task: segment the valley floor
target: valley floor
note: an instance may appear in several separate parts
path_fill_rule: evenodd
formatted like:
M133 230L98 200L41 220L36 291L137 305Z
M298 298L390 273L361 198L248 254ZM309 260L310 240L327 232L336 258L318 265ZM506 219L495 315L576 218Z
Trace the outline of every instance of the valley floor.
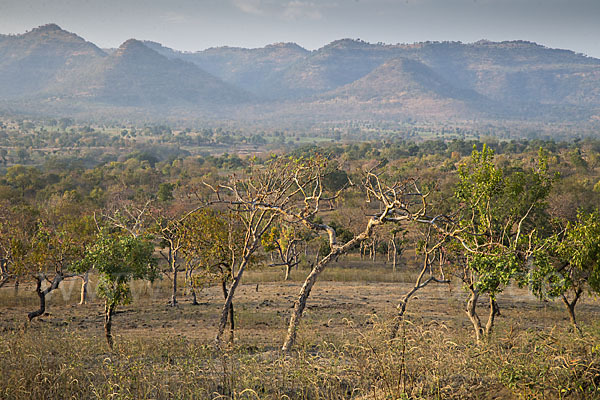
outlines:
M512 287L499 297L501 312L495 331L488 342L475 344L471 325L464 312L465 294L458 285L430 285L412 298L399 336L391 341L389 333L398 300L410 287L410 274L396 274L397 281L377 282L365 278L383 276L384 268L373 268L369 275L335 266L316 285L310 297L294 351L289 356L279 353L291 310L306 271L294 271L291 281L282 283L280 274L249 273L235 300L236 326L234 345L219 353L212 346L223 295L218 287L206 288L198 294L199 306L191 305L188 297L181 294L177 308L167 306L170 282L166 279L150 286L142 283L133 286L133 303L120 309L114 318L115 350L109 353L103 338L103 304L98 298L78 306L79 280L69 281L49 299L48 314L27 324L26 313L35 309L37 300L31 288L22 285L18 292L6 287L0 291L0 398L379 398L600 398L600 325L597 320L600 301L587 298L577 309L584 336L569 332L567 315L559 302L540 302L524 290ZM488 314L483 302L479 308L482 318Z

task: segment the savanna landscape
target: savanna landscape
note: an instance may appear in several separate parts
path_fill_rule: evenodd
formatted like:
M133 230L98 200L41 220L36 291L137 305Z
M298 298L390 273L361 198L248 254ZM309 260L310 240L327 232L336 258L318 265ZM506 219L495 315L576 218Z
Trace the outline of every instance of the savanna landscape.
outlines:
M0 399L599 399L600 390L600 62L586 24L600 9L591 2L532 2L460 1L357 2L261 0L147 2L131 10L135 2L33 2L37 8L8 0L0 10L0 90ZM417 38L412 42L375 42L346 38L348 25L368 38ZM54 19L62 25L45 22L23 32L24 22ZM531 15L526 25L534 30L519 30L519 18ZM523 32L546 43L513 38ZM122 38L137 30L148 39ZM221 45L236 36L235 46ZM480 39L488 31L494 40ZM283 36L284 42L264 41Z
M175 145L163 142L149 146L154 128L132 139L146 150L128 154L129 147L106 146L117 160L86 167L84 154L95 148L66 149L63 153L28 152L30 163L45 156L44 166L11 164L13 151L7 152L2 188L2 344L3 396L9 398L117 397L123 398L594 398L598 390L597 258L600 238L598 217L599 143L592 139L574 142L456 139L299 145L293 150L277 150L277 135L272 138L273 152L244 155L213 154L161 157ZM74 126L70 130L95 137L97 128ZM194 132L171 132L172 140ZM105 136L125 140L119 131Z

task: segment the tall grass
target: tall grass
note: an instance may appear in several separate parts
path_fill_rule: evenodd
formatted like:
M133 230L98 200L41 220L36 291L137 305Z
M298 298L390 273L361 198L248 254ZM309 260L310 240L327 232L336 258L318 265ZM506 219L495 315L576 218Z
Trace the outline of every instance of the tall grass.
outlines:
M289 315L286 292L294 299L295 289L272 291L280 283L272 284L257 294L252 286L247 289L254 297L236 302L238 333L235 345L223 351L217 351L206 335L176 335L180 332L159 328L159 322L179 322L174 327L199 326L190 329L209 331L222 300L218 288L210 289L217 300L195 307L183 305L176 310L166 307L170 282L166 279L150 285L137 281L132 289L136 297L127 314L118 317L116 348L112 353L107 350L101 330L101 301L78 309L79 281L75 280L53 293L49 301L50 318L25 325L25 310L37 308L37 298L31 287L22 286L18 293L10 288L0 289L0 399L96 398L105 399L384 399L475 399L497 398L558 399L600 398L600 323L587 317L582 338L562 327L552 328L564 318L558 304L537 315L540 321L533 330L532 318L524 318L517 310L530 314L539 309L521 297L511 303L492 338L486 343L474 343L469 325L456 315L463 308L446 289L427 306L408 315L412 319L403 321L398 337L390 341L388 313L368 316L371 305L357 308L362 302L339 301L308 308L295 350L287 356L277 350L285 331L285 322ZM356 263L350 266L333 264L320 276L323 281L412 283L415 272L403 269L393 275L387 266L371 267ZM246 283L282 282L283 270L248 271ZM292 287L303 281L309 269L299 269L292 272ZM125 327L126 316L136 325L128 332ZM65 307L72 307L73 313L58 314ZM341 287L355 288L360 285L349 284ZM440 318L440 307L448 314Z
M120 338L114 352L108 352L101 338L42 325L32 329L6 331L0 338L0 398L19 399L76 398L147 399L189 398L274 399L284 398L303 399L404 399L567 398L600 398L600 330L598 325L587 326L582 339L557 329L538 331L508 329L501 332L489 343L475 345L463 331L454 331L440 323L404 323L398 338L389 341L387 323L375 319L370 329L355 329L349 324L346 335L333 342L307 337L292 355L282 355L275 349L255 346L251 343L239 343L232 349L218 352L209 344L187 339L166 337Z

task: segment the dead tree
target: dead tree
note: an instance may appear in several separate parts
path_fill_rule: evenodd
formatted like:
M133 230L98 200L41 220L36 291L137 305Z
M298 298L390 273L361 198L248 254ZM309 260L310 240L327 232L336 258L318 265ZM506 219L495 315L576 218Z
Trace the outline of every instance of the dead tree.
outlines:
M148 230L150 207L153 200L147 200L141 207L129 201L120 203L113 204L110 209L105 210L102 214L103 219L112 226L119 228L136 238Z
M63 280L72 276L73 275L63 275L62 272L57 272L51 281L44 275L46 274L41 273L35 277L36 281L36 287L35 291L38 296L39 300L39 309L28 313L28 320L31 322L35 318L41 316L45 313L46 309L46 296L52 291L57 289L59 285ZM44 281L49 281L49 286L42 290L41 288Z
M4 286L9 280L11 277L8 266L9 266L9 262L8 258L0 258L0 288Z
M424 241L420 249L423 257L423 263L419 274L413 286L403 297L400 301L397 307L397 314L395 318L391 333L391 339L395 338L399 329L402 320L406 311L407 304L413 295L418 291L424 288L431 283L442 283L449 284L450 280L446 279L444 268L446 261L444 249L443 247L446 242L447 236L443 235L434 239L432 236L436 235L432 224L428 224L425 228L426 229ZM432 266L433 262L437 259L439 262L439 270L436 271Z
M191 212L184 213L183 215L171 215L163 210L153 210L149 213L154 222L150 230L160 241L160 245L167 248L166 255L161 249L160 253L167 263L171 274L172 288L171 298L168 304L173 307L177 306L177 299L178 279L180 252L184 244L184 236L183 232L185 219L191 215Z
M323 199L319 180L317 179L311 194L300 183L298 186L304 195L304 202L306 206L302 212L293 214L288 211L282 212L288 219L297 221L314 230L326 232L329 240L330 252L322 257L315 265L306 279L301 289L299 296L294 305L288 328L288 332L281 351L288 352L292 347L296 338L297 329L311 291L320 274L324 271L329 263L354 248L358 247L372 237L376 227L388 223L403 223L411 221L427 221L426 196L420 192L415 181L411 179L390 184L386 184L373 169L367 173L362 187L366 194L367 202L375 202L379 203L381 211L369 217L362 231L345 243L341 244L337 242L335 229L324 223L315 223L314 218L320 210L320 204Z
M85 272L84 274L80 275L81 281L82 279L80 295L80 300L79 305L82 305L87 303L87 298L89 279L89 272Z
M242 218L245 234L242 248L234 263L236 272L223 307L216 339L217 345L221 344L221 338L225 328L230 305L243 274L252 256L259 246L263 235L275 221L301 225L313 231L325 234L328 240L329 253L320 256L307 277L295 302L282 350L289 351L294 343L298 326L311 291L318 277L331 261L359 246L372 237L376 227L388 223L403 223L414 221L425 223L435 223L435 218L427 217L426 196L421 193L415 180L411 179L386 184L374 168L367 172L362 187L366 195L368 203L376 203L379 211L373 215L369 216L362 230L345 243L338 243L336 230L329 224L320 220L319 215L322 209L322 204L330 204L330 199L339 197L346 188L353 185L350 181L335 193L330 196L324 196L323 179L326 161L318 158L311 160L297 160L277 159L267 166L256 167L245 177L232 176L228 184L210 186L216 198L212 203L224 205Z
M262 238L282 211L286 210L291 204L300 191L295 182L313 178L306 172L311 169L304 166L301 162L284 159L276 159L264 166L254 166L250 174L246 176L233 175L226 184L213 185L205 184L212 192L214 197L210 204L214 207L226 207L231 212L237 215L241 224L242 235L243 239L237 251L232 254L231 271L232 280L222 309L215 340L217 347L221 346L222 338L230 312L233 299L246 269L253 259L255 253L261 245Z

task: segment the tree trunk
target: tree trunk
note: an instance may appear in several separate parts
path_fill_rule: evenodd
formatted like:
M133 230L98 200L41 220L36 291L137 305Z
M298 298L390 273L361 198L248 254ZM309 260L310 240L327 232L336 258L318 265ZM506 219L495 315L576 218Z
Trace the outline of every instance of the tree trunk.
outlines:
M37 282L35 290L39 298L40 302L40 307L38 310L28 313L28 320L31 322L33 318L39 317L45 313L46 305L46 295L57 288L62 280L63 280L63 276L61 274L57 274L54 278L50 286L42 291L41 289L41 285L44 278L40 275L36 277Z
M387 262L390 262L391 258L391 251L392 247L389 242L391 242L391 239L388 243L387 248Z
M306 305L307 298L319 275L326 267L330 261L347 252L357 245L362 245L365 240L371 237L372 233L374 227L382 223L381 219L371 218L368 223L364 231L340 247L335 247L335 236L330 240L331 252L323 258L316 264L307 277L301 289L299 297L295 302L293 311L290 319L287 336L282 347L282 352L289 352L294 343L296 338L298 325Z
M392 242L393 252L393 272L396 272L397 262L397 248L395 240L395 235L394 238L391 242Z
M89 279L89 273L87 272L80 278L82 279L81 290L81 295L79 304L81 305L86 304L87 300L87 291Z
M113 348L113 339L111 330L112 326L112 317L115 311L115 305L109 304L107 300L105 303L105 322L104 326L105 330L105 335L109 349L112 350Z
M199 305L196 294L195 290L192 286L191 291L192 301L192 305Z
M406 293L404 297L399 303L397 307L397 314L391 333L390 338L393 339L395 338L399 329L401 320L402 320L405 312L407 304L411 297L419 290L425 288L428 284L432 282L443 283L451 283L447 280L440 280L432 276L431 276L424 281L423 280L424 275L429 265L429 253L426 253L424 263L420 273L416 280L414 285L409 292Z
M372 245L372 262L375 263L376 261L376 242L377 241L373 240Z
M45 310L45 293L41 289L42 280L39 276L37 279L36 287L35 291L39 298L40 304L40 306L38 310L28 313L28 320L31 321L32 319L44 314Z
M288 352L294 344L296 337L298 324L305 308L307 299L313 286L318 276L326 266L322 263L318 263L312 270L308 276L301 290L299 298L295 303L293 312L289 324L288 333L282 348L282 352Z
M315 266L307 277L301 289L300 294L294 305L294 309L289 323L288 332L282 348L282 352L289 352L295 341L299 322L301 318L306 305L306 302L315 283L320 273L325 269L327 265L334 257L338 255L338 252L330 252L330 254L328 255L319 262Z
M391 331L390 339L395 339L399 330L401 321L406 310L406 306L408 301L412 295L416 290L415 288L408 293L402 301L398 304L397 309L397 315L395 319L394 324Z
M286 267L284 281L288 281L290 276L291 269L291 265L287 264Z
M229 304L228 310L230 329L230 342L232 343L234 339L234 331L235 327L234 318L234 308L232 300L231 300ZM228 300L230 291L228 291L226 286L226 282L224 279L222 282L222 289L224 297L226 301ZM222 335L223 331L219 333ZM218 340L220 341L220 337Z
M485 330L485 334L487 338L492 332L495 320L495 317L500 315L500 312L498 304L496 300L494 300L490 295L489 300L489 311L488 320L486 324Z
M1 259L0 262L0 289L5 284L8 282L10 275L7 267L8 263L6 259Z
M471 286L469 289L471 294L468 301L467 306L466 312L469 318L473 325L475 332L476 340L479 342L481 339L483 334L483 330L480 319L476 311L476 307L479 296L479 291L475 289Z
M562 298L563 302L565 305L569 314L570 321L574 332L582 333L582 332L576 321L575 310L576 305L582 293L583 292L581 288L578 288L572 301L569 301L567 297L563 293Z
M185 285L190 291L190 292L192 299L192 305L199 305L198 301L197 300L196 292L193 283L192 270L188 268L187 267L185 274Z
M249 251L247 256L244 257L240 266L237 274L233 280L232 284L225 296L225 302L222 309L218 330L215 340L217 347L220 347L227 322L228 316L230 316L231 334L231 339L233 336L233 331L234 327L233 322L233 315L231 312L233 309L232 303L235 291L241 280L244 271L249 261L249 258L253 251ZM225 285L223 289L227 290Z
M177 280L178 270L176 266L173 266L172 270L173 276L172 290L172 294L171 299L169 303L170 306L175 306L177 305L177 301L176 297L177 293Z
M231 302L229 308L229 315L230 331L230 335L229 342L233 344L234 338L234 332L235 328L234 317L234 307L233 302Z
M169 246L168 261L173 275L172 284L172 294L171 299L168 304L168 305L173 307L177 306L177 298L176 300L177 292L177 278L178 272L176 256L175 252L173 251L172 246Z

